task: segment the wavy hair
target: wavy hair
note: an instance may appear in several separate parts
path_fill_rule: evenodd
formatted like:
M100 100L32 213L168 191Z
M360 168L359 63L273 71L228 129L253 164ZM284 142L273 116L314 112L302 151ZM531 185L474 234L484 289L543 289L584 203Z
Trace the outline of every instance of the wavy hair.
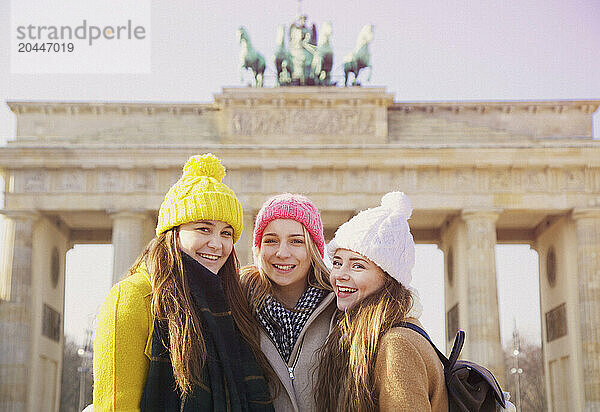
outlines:
M136 272L141 264L145 262L152 281L152 296L151 311L154 318L166 321L168 326L169 344L169 351L175 382L183 397L190 394L193 386L202 384L202 371L206 362L207 352L203 337L202 324L196 312L191 293L184 271L179 235L179 227L174 227L159 235L150 242L128 272L128 276ZM234 248L219 273L222 280L225 296L230 306L233 318L244 339L252 350L268 381L273 381L275 375L260 348L258 326L251 314L250 306L239 282L239 263Z
M377 353L381 337L396 324L404 320L412 305L411 293L408 289L384 272L385 280L382 288L367 297L345 312L338 311L336 324L323 346L318 351L320 358L316 388L315 399L321 410L326 412L343 411L369 412L377 409L378 401L375 388L374 373Z

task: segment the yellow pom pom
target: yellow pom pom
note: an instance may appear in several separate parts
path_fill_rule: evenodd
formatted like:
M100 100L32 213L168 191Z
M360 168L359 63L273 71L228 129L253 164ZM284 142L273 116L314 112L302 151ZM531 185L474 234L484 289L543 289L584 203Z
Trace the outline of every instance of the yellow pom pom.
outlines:
M203 176L212 177L221 182L226 173L225 168L217 157L211 153L208 153L203 155L196 155L191 157L186 163L183 168L183 174L191 176Z

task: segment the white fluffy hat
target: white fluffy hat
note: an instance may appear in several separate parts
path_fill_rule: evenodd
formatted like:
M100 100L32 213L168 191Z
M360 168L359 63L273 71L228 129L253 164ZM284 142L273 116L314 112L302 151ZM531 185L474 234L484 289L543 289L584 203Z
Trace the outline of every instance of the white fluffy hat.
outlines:
M372 261L393 278L408 288L412 279L412 271L415 261L415 244L408 223L412 211L412 207L409 199L403 192L390 192L382 197L380 206L362 211L338 228L333 239L327 246L327 254L331 260L337 249L341 248L350 250L360 254Z

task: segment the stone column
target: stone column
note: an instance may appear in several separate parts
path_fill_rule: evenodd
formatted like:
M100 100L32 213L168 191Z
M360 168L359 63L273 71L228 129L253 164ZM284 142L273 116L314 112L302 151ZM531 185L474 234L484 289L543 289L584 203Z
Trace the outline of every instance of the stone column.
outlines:
M142 251L146 244L144 239L148 232L147 228L152 217L145 211L122 211L113 213L110 216L113 222L112 233L112 241L114 253L113 263L113 284L120 280L125 274Z
M501 346L497 289L495 254L496 236L496 230L495 223L499 215L498 211L466 210L461 213L466 226L466 287L468 319L466 325L467 340L465 345L468 345L470 360L481 364L491 370L501 383L504 379L504 372L503 351Z
M253 263L252 250L252 242L255 216L257 212L254 210L243 210L243 229L242 234L235 246L236 253L241 266L249 265Z
M12 242L2 246L12 249L12 253L5 253L4 256L11 261L3 263L2 267L10 271L1 275L9 277L9 287L10 291L8 301L0 301L0 410L7 411L23 411L28 409L27 401L29 391L33 390L31 386L31 344L35 333L33 329L32 298L32 259L33 231L35 223L39 216L35 213L2 211L6 216L8 229L11 235Z
M583 373L584 411L600 411L600 209L575 209L572 215L575 222L577 242L579 313L581 356Z

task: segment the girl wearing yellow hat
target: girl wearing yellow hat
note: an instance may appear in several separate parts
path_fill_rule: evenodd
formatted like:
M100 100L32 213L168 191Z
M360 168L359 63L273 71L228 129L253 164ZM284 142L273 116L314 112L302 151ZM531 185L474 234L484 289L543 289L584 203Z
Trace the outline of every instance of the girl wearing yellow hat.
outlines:
M239 284L239 265L233 248L242 231L242 208L233 191L221 182L226 170L213 154L191 157L185 165L182 177L168 191L160 208L156 235L129 271L128 276L113 287L100 310L94 344L94 408L105 411L272 411L273 407L261 367L267 363L259 348L257 327L250 314L248 302Z

